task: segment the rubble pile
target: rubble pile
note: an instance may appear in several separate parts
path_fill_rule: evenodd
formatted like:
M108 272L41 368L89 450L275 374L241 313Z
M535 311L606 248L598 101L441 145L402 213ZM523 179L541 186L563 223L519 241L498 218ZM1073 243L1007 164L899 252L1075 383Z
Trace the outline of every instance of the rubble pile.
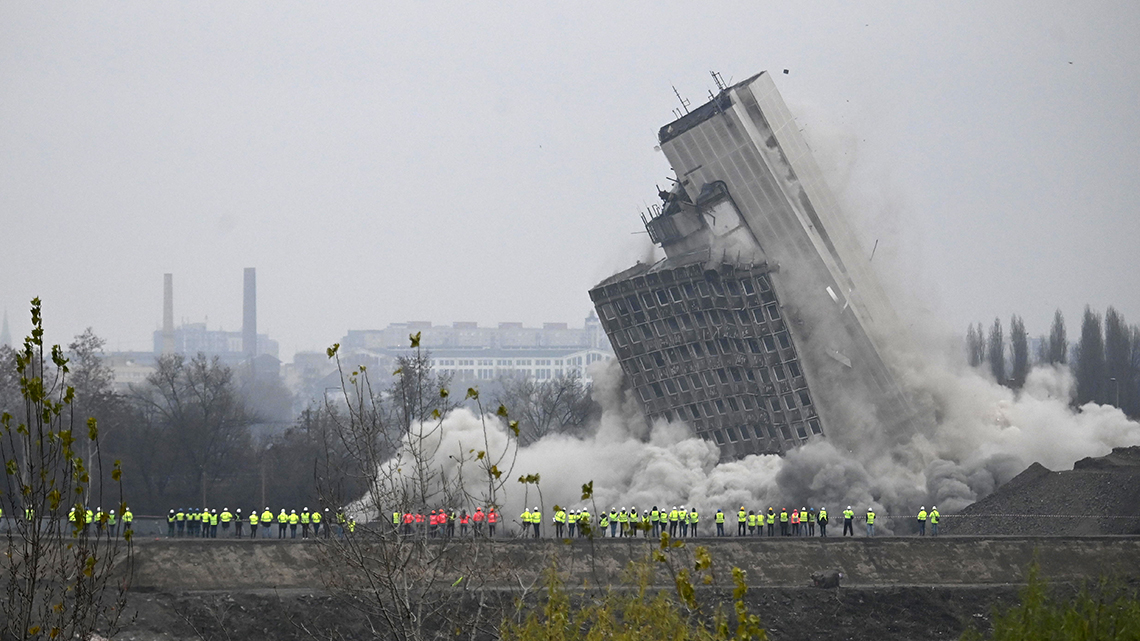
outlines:
M1006 535L1103 535L1140 534L1140 446L1116 448L1107 456L1077 460L1072 471L1051 471L1037 462L987 497L967 507L958 514L944 520L942 531L947 534Z

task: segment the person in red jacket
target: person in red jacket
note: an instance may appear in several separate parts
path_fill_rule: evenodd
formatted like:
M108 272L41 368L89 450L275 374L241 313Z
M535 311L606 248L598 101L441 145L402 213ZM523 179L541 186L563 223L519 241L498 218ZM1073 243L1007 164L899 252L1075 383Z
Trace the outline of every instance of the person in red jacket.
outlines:
M413 513L408 512L403 515L403 531L404 535L409 536L412 534L412 529L415 517Z
M460 524L460 531L461 537L465 537L467 535L467 531L470 518L465 509L463 509L460 514L459 520Z
M489 529L489 537L493 538L495 535L495 527L499 517L497 513L493 507L490 507L487 516L488 525Z

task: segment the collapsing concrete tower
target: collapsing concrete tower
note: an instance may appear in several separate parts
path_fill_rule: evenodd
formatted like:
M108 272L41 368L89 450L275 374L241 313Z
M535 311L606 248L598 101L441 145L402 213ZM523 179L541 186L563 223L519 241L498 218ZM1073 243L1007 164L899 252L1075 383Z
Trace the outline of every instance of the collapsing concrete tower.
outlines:
M717 442L725 460L753 453L779 453L824 433L836 439L860 433L859 428L913 430L916 416L887 359L886 338L902 336L900 325L870 267L869 260L837 206L792 117L766 72L721 91L713 100L659 130L660 145L677 176L674 186L644 221L651 239L665 250L666 258L652 265L639 264L598 284L589 292L627 378L641 400L648 417L685 420L701 437Z
M256 273L255 268L244 268L244 275L242 342L242 352L251 359L257 355L257 323L256 300Z

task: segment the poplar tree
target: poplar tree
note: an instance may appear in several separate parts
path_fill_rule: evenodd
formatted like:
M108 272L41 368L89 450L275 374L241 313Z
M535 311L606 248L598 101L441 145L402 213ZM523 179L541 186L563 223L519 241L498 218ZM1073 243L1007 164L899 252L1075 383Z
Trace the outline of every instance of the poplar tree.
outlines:
M1089 402L1103 403L1105 399L1104 395L1105 381L1105 355L1101 316L1093 312L1090 307L1086 306L1082 322L1081 338L1078 344L1078 352L1076 374L1077 387L1076 402L1079 406Z
M1012 316L1010 330L1012 357L1012 369L1010 379L1010 386L1014 389L1021 389L1024 385L1027 377L1029 366L1029 354L1028 339L1023 320L1016 314Z
M990 366L990 369L995 379L998 383L1003 385L1007 383L1005 375L1005 353L1003 331L999 318L996 318L991 328L988 341L987 352L987 360Z
M1129 404L1131 393L1131 374L1132 349L1130 332L1123 316L1110 306L1106 311L1104 333L1105 331L1105 386L1104 391L1105 401L1123 409Z
M1053 322L1048 340L1045 362L1055 365L1063 364L1067 364L1068 349L1065 323L1062 313L1059 308L1055 313Z

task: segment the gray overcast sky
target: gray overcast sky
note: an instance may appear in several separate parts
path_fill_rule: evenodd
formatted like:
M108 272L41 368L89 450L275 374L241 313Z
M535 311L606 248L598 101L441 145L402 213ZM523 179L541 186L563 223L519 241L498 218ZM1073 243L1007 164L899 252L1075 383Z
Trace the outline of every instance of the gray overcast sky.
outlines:
M258 268L259 329L280 341L285 361L296 350L325 348L346 332L404 320L580 323L590 307L587 288L645 253L638 213L670 171L654 137L677 105L670 84L696 105L707 99L712 69L735 81L769 69L868 244L881 240L875 260L906 291L960 332L969 321L1021 313L1033 334L1045 332L1054 308L1061 307L1075 336L1084 304L1117 306L1130 322L1140 322L1140 215L1140 2L835 3L573 3L570 9L543 3L457 3L9 2L0 3L0 307L8 309L15 338L27 331L27 300L43 297L50 340L64 342L90 324L113 349L151 349L151 333L161 322L162 273L175 273L175 318L240 329L242 267Z

